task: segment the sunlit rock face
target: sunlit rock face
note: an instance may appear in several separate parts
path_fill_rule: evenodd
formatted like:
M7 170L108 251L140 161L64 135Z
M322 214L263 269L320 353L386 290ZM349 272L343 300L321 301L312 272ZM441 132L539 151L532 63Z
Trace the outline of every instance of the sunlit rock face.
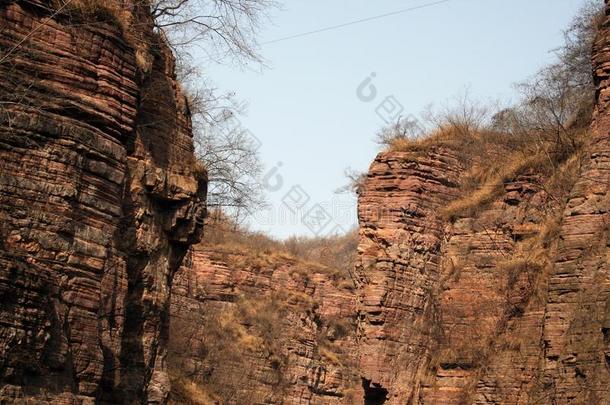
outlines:
M280 253L264 253L240 248L198 245L192 248L174 281L171 304L170 369L174 378L183 378L194 383L211 398L223 404L355 404L363 398L362 389L356 367L356 343L355 338L356 302L353 283L347 276L315 263L308 263ZM179 401L181 393L177 392L171 398ZM175 385L178 392L179 380Z
M37 0L0 2L0 403L165 403L169 396L172 366L228 404L607 404L610 397L610 280L608 263L610 226L610 20L604 24L594 48L593 69L597 91L593 123L582 158L571 163L576 175L561 194L549 193L556 175L530 168L502 183L502 190L479 209L449 219L443 211L452 202L465 197L460 190L460 180L471 167L449 142L378 155L359 194L360 241L353 285L342 283L331 270L273 254L252 262L244 252L210 250L209 246L191 246L200 239L203 225L206 180L196 173L188 106L175 78L173 57L164 42L153 35L149 15L130 0L121 2L125 13L93 16L55 11L56 2Z
M136 60L143 57L133 37L129 37L120 21L106 18L77 18L74 14L54 13L56 2L38 1L4 1L0 6L0 173L0 399L4 402L31 400L62 404L91 403L165 403L170 386L165 367L170 285L173 277L190 245L201 238L206 182L193 174L194 158L189 109L175 79L173 58L166 45L152 34L150 17L132 4L123 3L126 15L147 41L148 66L138 66Z
M421 154L402 152L389 152L380 154L370 168L359 198L360 242L358 250L359 256L356 272L359 282L359 337L360 370L370 403L388 398L388 403L404 403L418 391L417 383L426 372L430 347L434 339L438 306L432 298L433 292L439 287L442 274L442 253L445 225L437 211L457 195L457 181L461 167L450 148L440 147Z
M574 404L607 404L610 397L610 271L609 265L610 205L610 21L606 20L594 46L593 69L597 92L593 121L582 156L564 164L576 173L570 181L559 171L548 174L531 167L502 184L503 190L478 209L448 220L441 212L452 201L469 196L459 195L458 182L469 166L450 145L441 143L424 148L419 146L410 151L381 153L371 166L359 200L360 236L358 272L359 324L358 334L359 368L365 389L364 403L379 404ZM549 193L557 179L563 179L564 193Z
M610 7L606 0L606 16L593 50L594 81L596 85L596 103L591 130L591 139L579 178L571 192L563 214L557 250L548 285L548 302L545 308L542 342L544 361L543 381L557 403L610 403L610 212Z

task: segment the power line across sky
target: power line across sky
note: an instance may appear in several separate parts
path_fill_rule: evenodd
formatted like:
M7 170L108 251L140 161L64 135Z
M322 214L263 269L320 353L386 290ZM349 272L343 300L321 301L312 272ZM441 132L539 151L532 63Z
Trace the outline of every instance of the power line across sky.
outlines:
M320 33L327 32L355 25L398 15L442 4L450 2L454 0L438 0L436 1L430 2L386 13L368 17L339 24L329 26L310 31L300 33L264 42L260 45L267 45L313 35Z
M283 37L261 42L258 46L270 45L302 38L338 30L352 26L408 13L427 8L449 3L456 0L437 0L417 5L388 12L358 19L342 23L332 25ZM206 52L207 56L199 60L200 63L219 62L231 54L230 50L215 52ZM416 0L410 0L411 3Z

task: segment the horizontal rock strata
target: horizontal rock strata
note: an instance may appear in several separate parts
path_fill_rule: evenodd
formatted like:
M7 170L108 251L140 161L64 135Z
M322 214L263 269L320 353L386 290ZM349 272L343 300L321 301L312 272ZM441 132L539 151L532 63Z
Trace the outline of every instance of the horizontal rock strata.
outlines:
M381 153L372 165L359 198L360 235L358 272L360 372L369 404L605 404L610 402L610 292L609 259L610 120L608 95L610 23L607 16L594 48L593 66L597 91L593 123L583 150L549 172L539 164L523 165L520 170L496 183L482 184L470 194L458 191L461 178L476 167L459 156L460 149L434 140L424 147L414 144L411 151Z
M149 15L136 12L125 17L138 22L150 46L146 51L152 64L147 70L137 65L138 46L117 21L79 14L77 10L59 12L46 1L3 1L0 5L0 255L0 401L5 402L32 400L60 404L89 403L164 403L169 387L165 366L169 293L172 278L190 244L199 239L203 225L205 180L199 180L192 171L194 158L188 109L173 72L173 59L166 45L152 34Z
M176 374L198 383L221 404L351 404L362 398L359 379L354 372L356 347L354 338L356 306L352 283L346 275L336 273L331 269L314 264L308 264L283 254L273 254L245 252L237 249L208 246L197 246L191 251L188 261L177 274L172 294L172 341L170 354Z

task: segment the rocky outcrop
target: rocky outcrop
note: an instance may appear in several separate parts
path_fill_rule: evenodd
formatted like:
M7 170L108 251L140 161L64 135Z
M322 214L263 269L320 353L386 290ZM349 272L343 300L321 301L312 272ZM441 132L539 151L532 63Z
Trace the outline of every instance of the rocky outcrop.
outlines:
M359 200L360 244L358 249L360 259L356 271L360 286L360 309L359 330L360 370L368 398L385 397L389 390L396 387L396 381L416 379L425 363L427 345L434 326L431 322L435 311L429 296L440 280L440 248L443 236L443 224L437 212L450 199L456 195L458 168L457 159L449 148L437 148L425 154L395 153L381 153L371 167ZM389 393L402 403L413 394L413 389L404 385Z
M165 368L168 327L169 295L172 279L191 243L199 240L204 213L205 179L192 173L195 166L188 107L175 78L173 57L163 40L153 35L150 16L134 2L122 2L123 8L106 1L91 15L75 7L58 9L57 2L33 1L5 1L0 4L0 223L0 396L2 402L33 400L60 404L89 403L165 403L170 384Z
M476 169L477 161L462 159L460 148L444 141L414 142L410 151L381 153L371 167L359 199L360 236L358 274L360 370L367 404L529 404L540 403L567 404L607 404L610 397L610 281L608 261L609 244L610 122L608 87L610 67L610 16L606 19L593 53L597 101L593 123L581 156L577 154L548 170L531 156L517 156L505 167L496 169L500 180L479 184L478 188L464 193L464 178ZM512 153L511 148L497 152L504 155Z
M593 56L594 77L596 86L596 103L586 159L578 180L571 192L563 215L557 252L549 279L547 305L545 309L543 341L544 355L544 383L551 399L556 403L610 403L610 211L610 7L607 0L606 18L594 47Z
M243 248L212 246L196 246L176 277L172 297L170 358L177 389L181 384L180 378L194 381L211 400L224 404L354 404L362 397L355 361L356 346L354 336L356 304L352 283L347 276L326 267L301 261L281 253L249 252ZM175 392L174 399L179 402L179 393Z
M509 144L502 146L435 137L377 156L359 193L359 257L354 276L278 252L219 244L192 245L201 238L206 182L194 159L189 108L175 77L173 58L164 40L153 33L151 17L140 1L73 1L14 0L0 2L0 403L166 403L171 392L171 401L232 404L610 404L610 211L610 15L606 19L594 48L596 107L586 145L568 157L518 155ZM504 164L484 176L476 174L483 159ZM474 158L465 158L465 147L490 148Z

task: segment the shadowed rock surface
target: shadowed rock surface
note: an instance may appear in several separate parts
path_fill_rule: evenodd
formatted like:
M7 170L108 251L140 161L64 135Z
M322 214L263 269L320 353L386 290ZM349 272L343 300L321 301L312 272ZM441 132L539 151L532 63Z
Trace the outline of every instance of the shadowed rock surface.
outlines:
M170 388L165 366L171 281L191 243L198 241L202 230L206 182L193 174L194 158L188 107L175 78L173 58L165 42L153 34L151 17L134 3L122 2L123 14L79 15L77 10L59 14L49 1L3 1L0 5L0 211L0 396L3 403L31 399L57 404L88 403L164 403ZM105 7L119 7L109 0ZM137 27L137 32L126 32L129 27Z

